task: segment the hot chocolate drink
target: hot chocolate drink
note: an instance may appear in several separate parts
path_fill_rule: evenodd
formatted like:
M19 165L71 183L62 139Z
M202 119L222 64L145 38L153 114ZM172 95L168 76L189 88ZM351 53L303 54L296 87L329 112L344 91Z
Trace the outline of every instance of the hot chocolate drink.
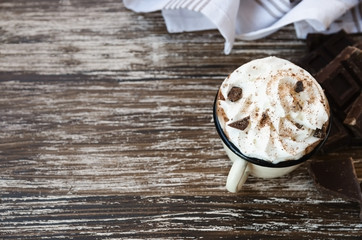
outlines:
M293 170L313 152L325 140L329 128L330 110L328 102L323 90L316 80L305 70L290 62L276 57L268 57L254 60L243 65L230 74L222 83L218 92L214 108L214 116L217 129L223 141L225 149L234 164L229 174L227 188L233 192L238 190L249 173L261 177L275 177L280 176ZM248 161L254 163L248 165Z
M308 72L288 61L273 56L249 62L237 69L225 79L220 88L217 103L217 114L223 130L229 139L241 152L247 156L277 163L281 161L297 159L308 153L325 137L329 118L329 107L328 102L322 89L315 79Z

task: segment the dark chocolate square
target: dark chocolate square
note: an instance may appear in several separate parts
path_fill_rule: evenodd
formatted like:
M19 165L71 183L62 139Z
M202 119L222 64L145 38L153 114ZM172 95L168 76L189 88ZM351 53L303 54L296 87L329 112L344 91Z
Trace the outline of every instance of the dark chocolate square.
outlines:
M362 79L361 70L359 66L362 56L362 52L360 49L353 47L346 47L342 52L325 67L318 72L315 76L317 80L326 91L326 93L330 101L332 110L342 119L346 116L345 112L348 110L355 99L359 94L361 90L362 84L361 85Z
M328 64L333 58L329 56L329 55L322 51L314 51L307 55L302 59L301 58L301 63L298 63L298 66L299 65L310 73L313 74L317 73L317 72Z
M356 51L347 59L342 61L341 64L352 74L354 79L355 79L356 83L360 85L361 88L362 86L362 51Z
M347 108L349 104L351 104L356 97L360 91L360 86L356 82L353 75L349 72L343 67L342 67L335 70L335 72L321 82L322 87L327 90L329 97L333 98L333 102L341 109Z

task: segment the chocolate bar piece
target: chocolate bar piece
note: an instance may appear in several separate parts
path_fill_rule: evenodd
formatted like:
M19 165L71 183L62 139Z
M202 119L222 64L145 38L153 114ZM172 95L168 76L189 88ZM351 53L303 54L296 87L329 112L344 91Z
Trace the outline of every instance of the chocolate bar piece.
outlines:
M321 152L327 153L335 151L349 146L352 140L352 137L350 132L349 131L342 123L339 119L333 116L332 119L332 128L331 128L329 136L327 140L323 146L321 150Z
M350 128L353 133L356 137L362 137L362 93L360 93L359 97L355 100L348 112L348 113L344 121L344 124Z
M348 46L352 46L355 43L343 30L335 34L327 35L322 36L314 34L315 35L308 35L307 39L307 43L310 53L306 55L299 60L296 61L296 64L300 66L309 72L313 75L315 74L324 67L330 62L344 49Z
M339 52L341 52L345 47L350 46L356 44L354 40L343 30L340 31L332 34L312 33L308 34L306 39L306 43L308 51L310 52L315 50L322 46L327 45L327 49L331 47L330 46L334 44L336 48L331 51L338 51L337 56Z
M353 47L346 47L343 51L324 68L318 72L315 76L317 80L326 91L326 93L330 100L332 109L343 119L344 119L346 115L345 111L354 101L361 91L362 83L362 75L361 71L358 66L361 66L362 51L360 49Z
M348 58L342 60L341 63L344 67L346 69L353 75L355 80L359 85L360 86L362 86L362 51L360 48L352 47L347 47L350 49L354 49L350 51L353 52Z
M308 166L309 172L313 179L316 187L319 191L336 196L336 197L340 197L346 200L360 203L361 208L362 206L362 196L361 187L357 177L352 158L345 159L339 159L317 160L311 161ZM359 217L362 217L361 213Z
M345 159L339 159L317 160L312 160L309 164L308 168L316 186L319 190L323 190L349 201L352 201L362 203L362 194L360 186L353 163L353 158L347 158Z

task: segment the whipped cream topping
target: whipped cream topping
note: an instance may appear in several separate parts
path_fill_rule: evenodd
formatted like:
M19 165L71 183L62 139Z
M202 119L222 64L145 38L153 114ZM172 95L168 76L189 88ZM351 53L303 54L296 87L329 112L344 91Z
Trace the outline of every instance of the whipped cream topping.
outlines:
M297 160L309 152L324 138L329 119L329 106L325 95L319 84L307 71L288 61L275 57L260 58L247 63L238 68L225 79L220 88L217 104L217 111L220 124L231 142L246 156L257 158L276 163L287 160Z

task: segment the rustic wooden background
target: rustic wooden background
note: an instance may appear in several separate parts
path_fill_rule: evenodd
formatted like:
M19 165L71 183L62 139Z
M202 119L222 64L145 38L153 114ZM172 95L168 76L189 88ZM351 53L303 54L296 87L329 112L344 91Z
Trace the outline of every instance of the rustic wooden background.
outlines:
M138 14L125 9L121 0L62 0L58 1L36 0L0 0L0 239L173 239L196 238L213 239L224 238L259 239L360 239L362 231L358 204L317 192L305 165L292 173L279 179L265 180L250 177L239 195L228 193L224 186L230 163L225 155L213 125L212 114L212 103L218 87L227 74L240 65L255 58L271 55L292 59L306 53L305 41L296 39L293 26L288 26L269 37L251 42L237 41L231 54L227 56L223 54L224 40L217 31L175 34L167 33L161 13ZM362 148L354 148L318 157L327 159L353 156L358 176L362 180ZM362 40L362 35L356 35L352 38Z

